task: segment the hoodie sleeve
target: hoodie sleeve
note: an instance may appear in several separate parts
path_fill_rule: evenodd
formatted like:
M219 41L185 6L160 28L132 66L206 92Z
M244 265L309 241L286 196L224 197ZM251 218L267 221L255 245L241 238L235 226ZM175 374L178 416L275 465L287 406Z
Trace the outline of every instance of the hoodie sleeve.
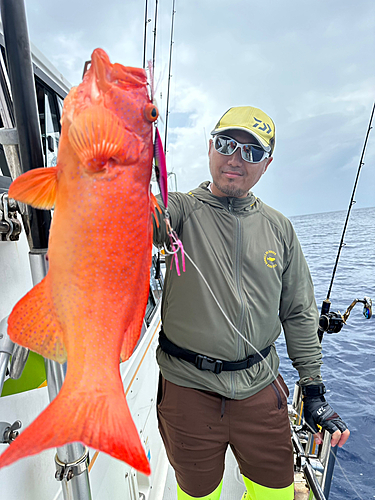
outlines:
M309 270L299 242L293 228L289 222L286 254L286 258L282 281L282 290L279 313L285 335L288 354L294 366L299 372L301 385L313 384L322 382L320 370L322 356L321 347L317 334L318 328L319 315L315 300L313 284Z
M181 235L184 215L182 193L169 193L168 198L168 210L171 226L176 231L179 236ZM159 248L164 246L164 242L167 246L169 243L169 237L167 233L165 220L165 208L161 196L157 195L156 197L162 213L160 213L156 208L156 216L158 220L158 225L155 220L155 215L153 218L153 244Z

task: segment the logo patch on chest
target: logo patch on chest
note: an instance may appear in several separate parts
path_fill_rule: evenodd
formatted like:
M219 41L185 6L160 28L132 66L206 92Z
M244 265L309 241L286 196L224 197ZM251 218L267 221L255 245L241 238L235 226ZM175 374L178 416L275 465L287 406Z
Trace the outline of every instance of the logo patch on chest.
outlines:
M274 268L277 267L276 260L276 252L272 251L273 250L269 250L265 252L264 257L264 262L266 266L270 268Z

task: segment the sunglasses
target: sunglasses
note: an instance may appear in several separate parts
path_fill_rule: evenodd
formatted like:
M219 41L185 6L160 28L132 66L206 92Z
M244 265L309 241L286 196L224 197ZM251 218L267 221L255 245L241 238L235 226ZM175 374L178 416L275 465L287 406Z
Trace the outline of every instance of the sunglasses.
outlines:
M246 161L252 163L259 163L265 158L269 157L269 153L265 152L261 146L253 144L243 144L229 137L221 135L217 135L213 138L213 142L215 150L221 154L226 155L232 155L239 147L240 149L242 158Z

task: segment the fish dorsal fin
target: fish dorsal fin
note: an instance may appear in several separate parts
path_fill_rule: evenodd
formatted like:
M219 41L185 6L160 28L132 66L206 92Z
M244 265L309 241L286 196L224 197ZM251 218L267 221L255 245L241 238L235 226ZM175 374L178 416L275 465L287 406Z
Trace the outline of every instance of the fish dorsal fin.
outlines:
M63 332L55 312L49 288L49 276L48 275L30 291L17 303L8 319L8 332L10 337L14 342L42 355L44 357L62 363L66 362L66 353L63 340Z
M94 172L102 170L105 164L111 157L115 157L120 151L126 139L127 133L121 123L121 120L110 110L102 106L93 106L82 111L73 121L69 129L69 140L75 152L87 169Z
M57 179L58 167L49 167L47 168L38 168L30 170L23 174L13 181L9 189L9 197L39 209L50 209L54 206L56 199Z

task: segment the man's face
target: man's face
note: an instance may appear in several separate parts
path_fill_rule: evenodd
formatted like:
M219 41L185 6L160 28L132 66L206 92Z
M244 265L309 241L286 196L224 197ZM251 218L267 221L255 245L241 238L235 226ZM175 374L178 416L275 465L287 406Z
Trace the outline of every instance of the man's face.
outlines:
M249 163L242 158L240 148L239 148L231 155L224 155L216 151L213 144L212 138L209 145L209 161L210 171L213 179L212 192L215 196L223 197L225 196L241 198L246 196L251 188L256 184L267 169L273 158L266 158L258 163ZM240 130L227 130L222 135L232 138L241 143L252 144L259 144L252 135Z

